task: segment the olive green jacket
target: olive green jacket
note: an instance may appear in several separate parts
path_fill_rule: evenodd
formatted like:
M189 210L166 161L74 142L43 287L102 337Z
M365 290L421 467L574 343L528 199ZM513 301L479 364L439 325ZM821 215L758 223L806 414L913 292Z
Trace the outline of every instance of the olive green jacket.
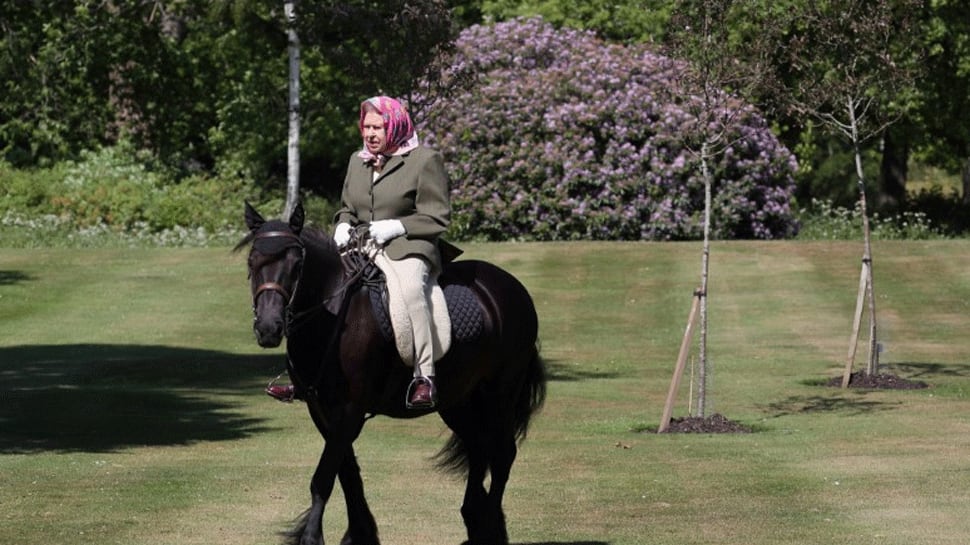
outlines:
M426 258L434 271L441 271L441 258L438 249L438 238L448 227L450 220L449 180L441 153L421 145L410 152L389 158L377 180L373 182L373 169L355 154L351 156L341 195L342 207L335 215L335 223L345 222L353 225L386 219L399 219L405 227L406 234L389 241L385 248L386 255L395 261L408 256L420 256Z

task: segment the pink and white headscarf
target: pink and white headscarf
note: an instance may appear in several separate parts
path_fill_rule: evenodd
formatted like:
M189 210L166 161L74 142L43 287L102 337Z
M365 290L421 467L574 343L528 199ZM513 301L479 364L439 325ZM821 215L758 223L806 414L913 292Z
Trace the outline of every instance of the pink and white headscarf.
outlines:
M386 137L386 144L380 155L386 156L400 155L412 150L419 145L419 140L413 124L405 108L398 100L385 96L377 96L368 99L361 103L359 127L363 136L364 119L368 111L376 111L383 118ZM366 162L372 162L380 159L368 151L365 145L363 150L357 155Z

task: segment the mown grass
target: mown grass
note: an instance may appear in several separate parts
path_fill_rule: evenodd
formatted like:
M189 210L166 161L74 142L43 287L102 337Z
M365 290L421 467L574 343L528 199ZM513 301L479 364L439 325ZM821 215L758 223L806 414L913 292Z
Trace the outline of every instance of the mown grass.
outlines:
M465 256L489 259L508 268L530 288L540 314L542 349L550 367L550 396L520 453L505 501L510 534L514 544L599 545L704 544L963 544L970 534L966 511L970 487L970 347L963 334L970 322L970 241L876 242L874 266L883 360L891 371L932 385L919 391L843 391L818 385L840 372L846 355L862 248L854 242L715 242L711 262L709 354L713 367L708 408L756 429L745 435L659 435L649 431L657 426L699 271L700 245L693 243L467 244ZM252 340L244 258L222 249L4 250L0 258L0 543L154 544L275 543L275 534L307 506L307 482L322 443L301 407L273 403L260 388L282 368L281 350L260 351ZM445 427L434 417L403 422L380 418L370 421L356 447L385 544L461 543L465 536L458 514L462 482L434 472L429 459L446 437ZM337 493L326 518L327 539L335 544L344 530L342 499ZM687 415L687 388L681 392L675 416Z

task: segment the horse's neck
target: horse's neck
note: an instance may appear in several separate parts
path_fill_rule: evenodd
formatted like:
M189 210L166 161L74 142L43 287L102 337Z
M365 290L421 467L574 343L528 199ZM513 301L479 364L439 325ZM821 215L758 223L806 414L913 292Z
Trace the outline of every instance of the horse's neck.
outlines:
M339 289L344 274L344 266L335 248L324 244L313 242L306 244L306 253L297 296L297 300L301 306L310 307L324 303L326 299L333 296Z

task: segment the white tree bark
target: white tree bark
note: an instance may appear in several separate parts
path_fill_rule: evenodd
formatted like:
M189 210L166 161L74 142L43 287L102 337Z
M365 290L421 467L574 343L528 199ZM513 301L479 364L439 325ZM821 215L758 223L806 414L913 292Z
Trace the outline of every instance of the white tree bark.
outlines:
M288 220L299 201L300 156L299 150L300 134L300 43L296 27L296 8L297 0L285 0L284 5L287 27L289 62L288 124L287 165L287 190L285 207L282 216L284 220Z
M846 105L848 110L850 134L854 150L856 171L857 175L860 195L860 211L862 218L864 245L864 252L862 260L863 271L866 277L865 288L865 296L868 302L869 318L869 347L866 374L871 375L878 372L878 357L877 326L872 267L871 234L867 211L867 205L864 174L860 149L860 142L856 109L856 102L848 96ZM847 367L851 367L850 361Z
M710 228L712 197L712 176L709 164L711 157L709 142L705 140L701 147L701 167L705 190L705 199L701 283L699 295L700 301L700 331L698 377L698 416L704 419L706 410L707 384L709 371L707 351L708 311L708 287L710 244Z

